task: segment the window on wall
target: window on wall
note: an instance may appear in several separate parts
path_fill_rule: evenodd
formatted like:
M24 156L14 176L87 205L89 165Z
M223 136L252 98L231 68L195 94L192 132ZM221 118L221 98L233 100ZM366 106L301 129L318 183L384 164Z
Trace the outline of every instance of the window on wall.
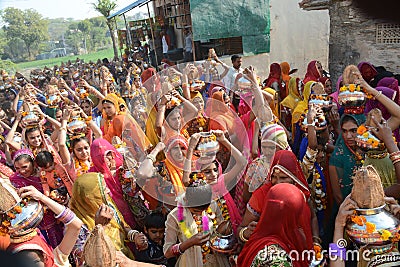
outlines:
M400 24L394 24L385 23L381 24L377 24L376 37L376 42L379 44L400 44Z

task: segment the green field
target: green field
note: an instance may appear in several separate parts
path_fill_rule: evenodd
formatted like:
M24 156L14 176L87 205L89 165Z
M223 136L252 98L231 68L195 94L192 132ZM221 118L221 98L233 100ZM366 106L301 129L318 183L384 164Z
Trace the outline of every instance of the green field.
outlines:
M43 60L38 60L26 62L18 63L17 65L17 69L18 71L22 71L28 69L41 68L41 69L45 67L45 66L49 67L53 67L55 65L60 65L62 61L63 62L65 63L69 60L73 61L78 57L86 62L92 61L95 62L99 59L108 58L113 58L113 49L111 48L109 49L103 50L89 54L83 55L68 56L56 58L47 59Z

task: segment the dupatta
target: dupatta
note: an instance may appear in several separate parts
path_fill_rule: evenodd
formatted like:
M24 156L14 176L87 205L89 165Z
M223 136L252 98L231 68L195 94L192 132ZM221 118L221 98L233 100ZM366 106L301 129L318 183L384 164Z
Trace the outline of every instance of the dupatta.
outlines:
M312 81L317 82L318 80L321 76L317 69L316 64L317 64L317 60L310 61L307 67L307 71L303 80L303 81L305 84L310 81Z
M91 155L93 163L93 167L89 168L89 172L94 172L103 174L106 184L110 191L110 195L113 200L129 226L134 227L135 225L135 220L133 215L130 210L128 205L124 198L122 187L119 177L123 163L123 158L121 154L117 151L115 147L110 144L107 140L103 139L95 139L90 148ZM116 171L115 175L113 175L106 164L105 159L106 154L111 151L114 157L116 167Z
M94 229L95 225L95 221L94 220L96 212L103 203L112 208L114 212L114 216L107 227L105 227L105 232L112 240L117 250L121 250L125 255L129 256L133 254L124 243L125 237L125 231L124 227L126 223L122 215L114 202L106 191L106 187L103 175L99 173L86 173L77 178L74 184L73 191L73 196L70 203L70 208L83 223L87 226L90 231Z
M311 230L311 214L305 198L301 191L293 185L285 183L274 185L270 190L266 196L262 214L255 230L241 252L238 259L238 266L245 267L250 266L259 251L270 245L279 245L288 253L294 250L301 256L304 250L310 250L313 248ZM292 264L296 267L308 267L308 260L294 260Z

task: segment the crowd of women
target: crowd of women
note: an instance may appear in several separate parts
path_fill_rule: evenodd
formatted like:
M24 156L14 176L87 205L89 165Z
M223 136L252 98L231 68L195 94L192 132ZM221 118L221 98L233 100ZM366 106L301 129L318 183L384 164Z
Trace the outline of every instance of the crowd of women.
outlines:
M100 224L117 251L115 257L120 266L147 266L151 264L169 266L311 266L322 266L328 262L333 266L345 266L344 259L328 260L325 256L303 259L289 257L291 251L320 251L343 237L344 225L357 206L351 198L353 173L358 167L372 165L378 172L392 213L400 217L400 207L394 199L400 199L400 153L398 148L400 119L400 90L394 74L364 62L349 68L338 81L332 81L320 62L314 60L309 63L305 77L297 77L287 62L271 64L269 75L265 80L258 76L254 67L241 68L241 56L232 56L233 67L228 67L211 50L209 60L177 66L165 64L159 72L149 65L106 61L85 63L80 59L42 70L33 70L28 78L18 72L12 76L1 70L0 89L0 172L2 184L11 184L22 199L33 199L47 206L38 229L25 236L14 236L8 210L2 211L1 240L2 249L28 257L42 266L90 266L86 241ZM344 105L340 98L340 91L356 91L361 89L369 100L354 106ZM360 150L360 135L366 138L364 144L385 147L379 150ZM383 266L400 266L399 258L393 262L385 262ZM393 239L391 252L395 253L397 240ZM226 247L221 240L229 236ZM360 260L359 266L370 264ZM99 262L106 256L99 253Z

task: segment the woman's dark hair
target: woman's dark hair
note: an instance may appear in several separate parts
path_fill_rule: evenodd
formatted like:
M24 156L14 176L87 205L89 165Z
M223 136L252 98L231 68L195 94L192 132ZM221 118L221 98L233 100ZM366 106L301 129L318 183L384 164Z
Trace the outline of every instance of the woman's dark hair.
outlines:
M34 128L27 128L25 132L25 139L28 140L28 134L32 133L36 131L40 131L41 130L37 127L32 127Z
M165 118L167 119L169 115L170 115L176 112L179 113L180 113L180 109L179 106L176 106L176 107L168 109L165 110Z
M54 162L54 158L52 154L48 151L42 151L38 153L35 159L35 163L38 164L36 165L42 168L46 168L48 164Z
M186 188L186 192L185 194L187 205L188 207L201 209L206 210L210 204L212 200L212 191L210 185L206 184L203 185L199 185L195 186L192 185Z
M89 144L90 144L88 139L84 136L82 137L76 138L71 140L70 143L70 147L73 152L74 149L76 144L80 142L81 141L85 141Z
M354 124L358 125L358 121L357 123L356 119L349 115L345 114L342 118L340 122L340 126L343 126L343 124L350 121L356 123Z
M165 228L165 216L160 212L151 212L151 213L147 215L144 219L144 225L147 229L148 230L150 228L155 228L159 229L161 228Z
M85 103L87 103L92 106L93 106L94 103L88 98L85 98L81 100L80 105L80 106Z
M114 103L108 100L104 100L103 99L102 104L107 103L114 105Z
M25 160L26 160L33 164L34 162L34 160L30 155L26 154L23 154L19 155L19 156L15 158L14 162L17 162L24 159Z

